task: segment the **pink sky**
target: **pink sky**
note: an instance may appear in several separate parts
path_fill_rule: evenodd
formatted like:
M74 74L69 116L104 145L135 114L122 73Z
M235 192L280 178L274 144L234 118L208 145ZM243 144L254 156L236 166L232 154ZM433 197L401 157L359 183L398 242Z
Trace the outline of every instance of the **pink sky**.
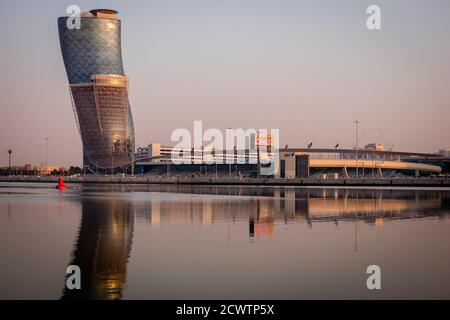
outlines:
M193 120L203 120L205 128L280 128L281 144L303 147L313 140L314 147L332 147L339 142L341 147L353 147L354 120L359 119L363 133L361 144L384 141L377 128L381 128L395 150L426 152L434 152L443 147L449 147L450 91L450 38L449 1L377 1L382 11L382 30L368 31L365 25L367 1L244 1L194 1L182 1L89 1L77 1L82 10L104 7L117 9L122 20L122 43L125 72L130 79L130 101L135 123L136 144L142 146L154 142L169 144L172 131L177 128L193 129ZM49 165L80 165L82 161L81 143L71 107L67 81L59 47L56 22L57 17L64 15L70 1L2 1L0 8L0 40L2 44L0 64L0 165L8 162L7 148L13 148L13 164L31 163L37 165L45 160L45 137L49 137Z

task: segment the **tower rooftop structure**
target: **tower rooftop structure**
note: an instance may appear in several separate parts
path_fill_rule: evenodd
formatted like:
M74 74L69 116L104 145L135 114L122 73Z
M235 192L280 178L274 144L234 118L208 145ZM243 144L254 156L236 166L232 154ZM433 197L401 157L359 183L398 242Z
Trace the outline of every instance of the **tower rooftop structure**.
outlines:
M110 9L94 9L89 11L93 16L100 18L114 19L118 19L118 11Z

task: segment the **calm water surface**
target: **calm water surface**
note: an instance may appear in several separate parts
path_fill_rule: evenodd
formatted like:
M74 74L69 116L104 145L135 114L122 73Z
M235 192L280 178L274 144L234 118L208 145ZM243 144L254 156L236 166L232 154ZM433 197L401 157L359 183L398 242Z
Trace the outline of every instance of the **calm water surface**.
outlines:
M375 189L244 187L70 185L70 189L62 193L54 189L54 184L0 184L0 299L245 299L358 298L367 299L388 298L450 298L450 190ZM66 267L73 264L80 266L82 273L82 290L65 290ZM382 290L368 290L366 286L366 267L373 264L379 265L382 273Z

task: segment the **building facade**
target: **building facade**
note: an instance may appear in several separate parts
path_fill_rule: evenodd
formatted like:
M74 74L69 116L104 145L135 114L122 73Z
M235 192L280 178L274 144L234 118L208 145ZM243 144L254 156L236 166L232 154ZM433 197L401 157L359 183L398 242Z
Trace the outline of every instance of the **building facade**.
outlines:
M81 14L79 28L72 27L67 23L68 17L58 17L58 28L61 50L68 79L72 103L83 146L83 166L93 172L100 170L109 171L119 168L123 171L133 171L135 153L134 155L135 142L133 122L128 96L128 81L123 68L121 48L121 22L118 18L116 10L98 9Z

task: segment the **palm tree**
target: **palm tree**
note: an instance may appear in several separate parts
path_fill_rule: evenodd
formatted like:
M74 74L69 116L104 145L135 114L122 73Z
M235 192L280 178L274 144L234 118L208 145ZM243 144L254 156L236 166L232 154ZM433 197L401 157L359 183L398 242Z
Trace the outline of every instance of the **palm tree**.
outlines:
M8 149L7 151L9 155L9 168L11 168L11 159L12 149Z

